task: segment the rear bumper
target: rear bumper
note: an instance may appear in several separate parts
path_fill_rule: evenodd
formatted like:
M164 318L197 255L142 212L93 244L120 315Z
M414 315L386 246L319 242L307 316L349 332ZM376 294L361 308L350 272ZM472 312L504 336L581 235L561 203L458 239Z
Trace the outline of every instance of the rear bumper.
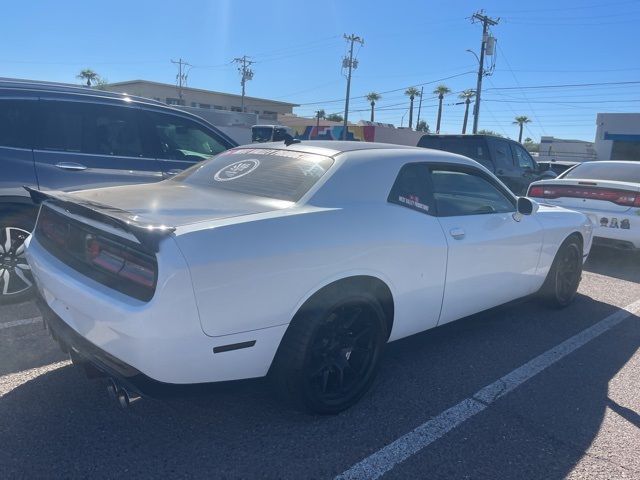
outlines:
M617 249L617 250L634 251L639 250L639 247L634 244L633 242L626 240L617 239L601 237L594 237L593 241L593 245L597 247L603 247Z
M129 391L148 396L159 396L168 390L169 384L154 380L117 358L93 344L69 327L46 303L38 294L35 300L42 314L43 320L49 332L63 351L69 354L75 364L90 365L101 374L97 376L110 377Z

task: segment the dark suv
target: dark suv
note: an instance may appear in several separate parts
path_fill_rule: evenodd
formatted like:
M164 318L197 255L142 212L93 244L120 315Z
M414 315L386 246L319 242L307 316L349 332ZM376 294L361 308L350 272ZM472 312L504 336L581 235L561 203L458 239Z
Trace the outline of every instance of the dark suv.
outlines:
M202 160L237 145L234 141L202 119L152 100L86 88L54 84L14 81L0 81L0 303L22 299L29 295L33 284L30 270L23 256L23 243L33 226L37 210L23 186L44 190L76 190L106 186L160 181Z
M424 135L419 141L417 146L445 151L466 156L480 163L492 172L517 195L525 195L531 182L542 179L555 178L556 174L547 168L539 166L521 144L512 140L491 135Z

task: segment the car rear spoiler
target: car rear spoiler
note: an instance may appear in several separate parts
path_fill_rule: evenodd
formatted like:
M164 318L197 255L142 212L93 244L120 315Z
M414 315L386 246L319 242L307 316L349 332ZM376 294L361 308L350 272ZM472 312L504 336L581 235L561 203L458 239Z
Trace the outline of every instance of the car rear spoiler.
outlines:
M37 205L47 202L60 207L71 213L85 217L111 226L133 235L143 247L156 253L159 249L159 244L162 239L170 235L175 231L175 227L155 224L146 222L133 213L106 205L81 199L59 191L51 191L45 192L25 186L25 190L29 193L33 202Z

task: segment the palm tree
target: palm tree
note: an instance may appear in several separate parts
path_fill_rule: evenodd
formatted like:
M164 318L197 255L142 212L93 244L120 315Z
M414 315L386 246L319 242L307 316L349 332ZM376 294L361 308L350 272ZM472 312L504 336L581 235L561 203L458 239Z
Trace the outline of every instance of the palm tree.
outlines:
M515 117L515 121L512 123L519 125L519 137L518 142L522 143L523 126L526 124L531 123L531 120L526 116L519 116Z
M463 91L459 94L459 98L464 100L465 106L465 110L462 130L462 134L465 134L467 125L469 109L470 102L473 97L475 97L475 90L468 89Z
M322 118L323 120L326 116L325 110L321 109L317 111L316 112L317 123L316 126L316 139L318 138L319 134L320 119Z
M445 84L441 84L432 92L438 96L439 100L439 105L437 118L436 131L437 135L440 131L441 119L443 99L445 95L451 93L451 91Z
M90 69L83 69L77 76L77 78L84 80L86 80L86 84L89 88L90 87L92 86L92 82L98 82L100 77L97 73Z
M381 95L375 92L371 92L366 95L366 99L370 102L371 108L371 112L370 121L374 123L374 109L376 102L380 100L381 99Z
M420 90L419 90L415 87L410 87L405 91L405 95L409 96L410 100L409 117L409 129L413 128L412 127L413 115L413 106L415 97L419 97L420 95Z

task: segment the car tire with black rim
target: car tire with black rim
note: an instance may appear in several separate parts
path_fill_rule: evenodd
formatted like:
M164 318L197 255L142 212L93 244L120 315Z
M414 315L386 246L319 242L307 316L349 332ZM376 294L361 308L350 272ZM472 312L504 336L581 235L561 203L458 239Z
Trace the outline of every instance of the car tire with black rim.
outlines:
M0 304L13 303L28 299L33 294L34 284L30 268L25 257L25 240L29 236L34 224L33 216L26 211L13 209L0 211Z
M323 297L304 308L292 321L282 341L269 374L278 394L293 403L296 408L319 414L336 414L355 404L369 389L376 375L380 358L388 337L387 326L383 309L375 297L367 293L353 293L343 292L339 300Z
M581 280L583 263L583 254L582 243L576 235L572 235L565 240L558 251L545 281L540 291L540 295L544 302L548 305L555 308L563 308L569 305L575 298Z

